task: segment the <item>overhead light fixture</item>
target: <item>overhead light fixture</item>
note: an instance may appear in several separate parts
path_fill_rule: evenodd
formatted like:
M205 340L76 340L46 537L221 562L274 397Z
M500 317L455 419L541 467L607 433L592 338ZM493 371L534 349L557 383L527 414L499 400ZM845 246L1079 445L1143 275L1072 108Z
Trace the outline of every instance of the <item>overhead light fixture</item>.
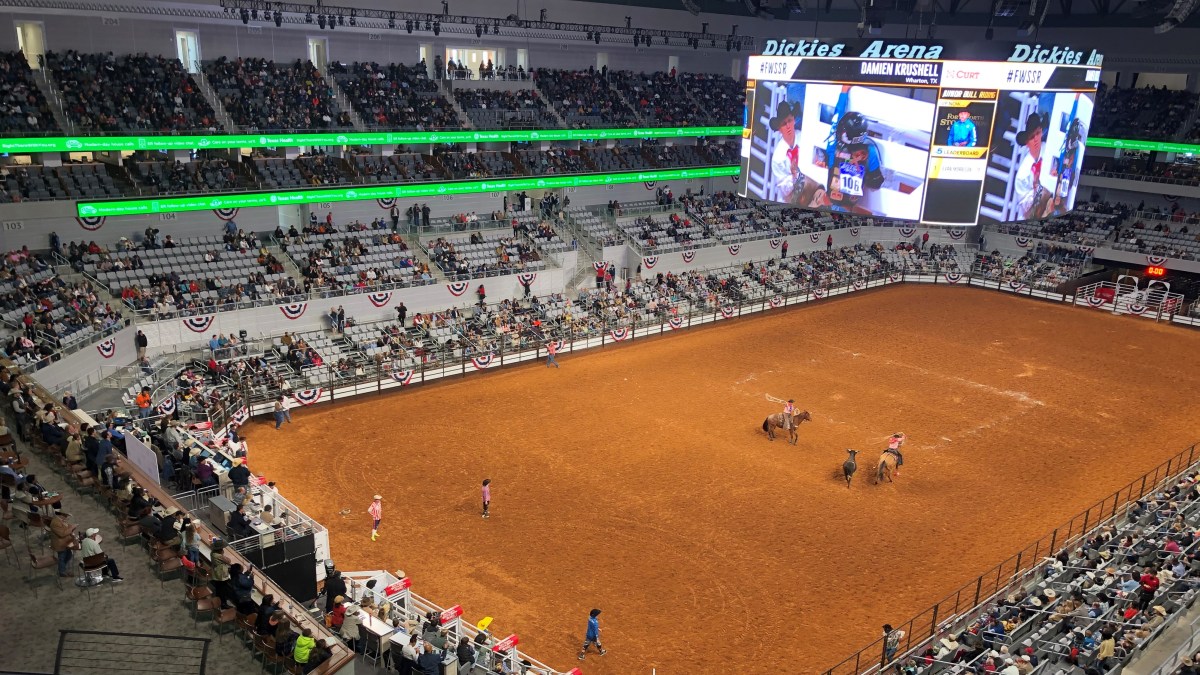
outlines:
M388 25L389 29L395 29L396 27L395 16L392 12L389 16L389 20Z
M326 29L326 17L323 13L318 16L318 24L320 29Z
M273 15L273 20L276 26L281 28L283 15L280 11L276 10Z
M406 20L405 29L408 34L411 34L413 31L413 21L411 20Z
M435 36L440 35L440 22L434 21L432 25L432 31Z
M345 25L345 19L344 15L340 14L338 14L337 19L338 25L343 26Z
M596 44L600 44L601 38L601 33L597 31L597 32L594 33L594 40Z
M250 16L248 11L244 8L240 10L240 17L241 21L244 25L248 24Z
M251 17L252 19L257 21L258 19L258 9L254 7L251 11Z
M475 26L475 31L477 38L478 38L482 37L483 31L483 29L481 25L477 24Z
M425 30L428 31L432 30L432 26L431 22L428 18L425 22Z
M593 32L589 31L586 34L586 40L591 41L593 38Z
M307 12L306 12L305 17L305 21L308 25L313 23L313 18L311 13Z

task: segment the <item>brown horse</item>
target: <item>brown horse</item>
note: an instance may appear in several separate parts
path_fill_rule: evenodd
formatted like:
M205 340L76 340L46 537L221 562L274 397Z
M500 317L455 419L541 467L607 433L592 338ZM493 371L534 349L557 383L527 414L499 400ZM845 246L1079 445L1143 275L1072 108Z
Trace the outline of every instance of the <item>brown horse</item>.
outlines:
M804 421L811 421L811 414L807 411L802 411L792 415L792 423L788 426L784 413L776 413L768 416L763 422L762 429L768 433L769 440L775 440L775 435L774 430L778 428L789 432L789 441L792 445L796 445L798 441L797 426Z
M886 475L887 482L893 482L893 477L897 468L897 458L892 452L885 450L880 457L876 472L876 484L882 483Z

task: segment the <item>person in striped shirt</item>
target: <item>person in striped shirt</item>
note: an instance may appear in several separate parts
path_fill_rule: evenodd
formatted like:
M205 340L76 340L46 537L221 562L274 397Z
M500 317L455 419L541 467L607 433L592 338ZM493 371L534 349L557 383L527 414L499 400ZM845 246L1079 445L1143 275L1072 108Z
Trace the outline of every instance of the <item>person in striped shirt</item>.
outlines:
M794 399L789 399L784 407L783 414L788 429L793 428L793 416L795 413Z
M382 495L375 494L371 504L368 508L368 512L371 516L373 520L373 525L371 535L372 542L378 538L378 530L381 523L382 515Z

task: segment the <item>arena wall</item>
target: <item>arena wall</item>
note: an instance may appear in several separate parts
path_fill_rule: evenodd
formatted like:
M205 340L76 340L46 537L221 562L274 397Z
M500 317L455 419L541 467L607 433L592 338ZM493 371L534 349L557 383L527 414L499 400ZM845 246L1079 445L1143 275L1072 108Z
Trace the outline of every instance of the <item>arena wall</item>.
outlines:
M1122 251L1105 246L1095 247L1091 254L1093 258L1099 261L1109 261L1137 269L1153 265L1163 267L1175 271L1200 274L1200 261L1190 261L1173 258L1165 258L1134 252ZM1019 257L1032 250L1040 240L1050 246L1060 246L1071 247L1076 245L1061 242L990 232L985 232L983 236L987 251L999 250L1004 255Z

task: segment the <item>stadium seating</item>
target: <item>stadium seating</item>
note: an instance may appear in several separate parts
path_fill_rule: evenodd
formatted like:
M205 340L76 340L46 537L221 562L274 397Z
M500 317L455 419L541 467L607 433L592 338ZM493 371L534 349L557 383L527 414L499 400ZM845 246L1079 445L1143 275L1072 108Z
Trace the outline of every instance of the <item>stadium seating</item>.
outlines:
M49 52L45 55L46 66L56 81L62 94L64 111L79 129L137 133L149 131L217 130L216 114L199 90L197 83L177 59L141 54L115 56L111 53L89 54L69 50L63 53Z
M437 159L451 178L456 179L479 178L518 175L516 167L512 161L504 153L492 151L482 151L478 152L441 152L436 154Z
M166 194L196 192L219 192L250 187L249 182L235 171L236 167L224 159L198 160L186 163L177 161L173 163L163 160L138 160L130 158L125 161L125 166L134 183L143 189L143 193L156 194Z
M708 123L710 112L702 110L700 104L692 98L680 79L664 72L642 73L635 74L629 71L609 71L610 81L615 88L622 93L637 114L649 124L656 126L699 126Z
M0 168L0 178L4 183L4 189L0 196L0 203L64 199L120 197L122 192L117 186L109 172L109 165L100 163L68 162L60 166L14 165Z
M325 129L350 129L352 125L348 115L340 111L332 90L311 62L298 60L286 66L260 58L239 58L232 60L223 57L205 64L204 69L223 106L238 126L249 130L270 131Z
M631 127L639 125L640 121L635 113L609 88L609 84L602 73L593 69L578 71L538 68L534 75L537 86L571 128Z
M536 90L503 91L486 89L459 88L453 92L458 103L465 111L477 129L530 128L555 128L559 125L548 113L545 104Z
M347 231L319 233L309 227L298 240L282 239L284 249L300 270L304 278L305 290L372 289L417 286L434 282L427 265L413 256L402 236L387 231L379 219L372 229L357 222L345 226Z
M385 157L362 153L354 155L349 158L352 172L360 182L373 183L394 183L441 180L447 177L442 171L441 167L434 162L432 157L411 153L397 154Z
M356 62L352 64L333 63L329 65L329 72L346 94L352 106L368 126L404 130L421 130L458 128L462 125L454 108L441 93L436 82L428 78L424 62L416 65L364 63Z
M997 253L978 253L972 268L973 273L994 281L1019 283L1029 287L1047 290L1055 289L1064 282L1083 275L1086 256L1076 248L1048 247L1040 243L1038 248L1018 258L1002 256Z
M582 153L576 150L568 149L553 149L542 152L535 150L519 150L516 154L528 175L545 175L583 173L589 170L589 165L585 163Z
M1148 87L1134 89L1112 88L1102 86L1097 96L1097 104L1093 115L1090 135L1123 139L1172 140L1197 105L1198 95L1187 91Z
M1177 162L1171 163L1105 158L1101 158L1090 162L1085 162L1085 174L1119 178L1129 180L1157 182L1179 185L1200 185L1200 167L1195 164Z
M618 172L653 168L643 154L640 148L635 144L617 145L612 148L590 148L582 150L585 156L595 167L598 172Z
M745 101L745 82L734 79L724 75L707 73L684 73L679 76L683 86L699 105L701 111L705 113L705 125L727 125L734 126L743 124Z
M472 234L468 237L442 237L422 242L422 248L451 280L464 280L486 276L498 276L520 272L541 270L546 266L535 246L531 243L504 230Z
M36 83L31 69L22 52L0 52L0 131L8 133L25 132L55 131L58 127L44 95Z

